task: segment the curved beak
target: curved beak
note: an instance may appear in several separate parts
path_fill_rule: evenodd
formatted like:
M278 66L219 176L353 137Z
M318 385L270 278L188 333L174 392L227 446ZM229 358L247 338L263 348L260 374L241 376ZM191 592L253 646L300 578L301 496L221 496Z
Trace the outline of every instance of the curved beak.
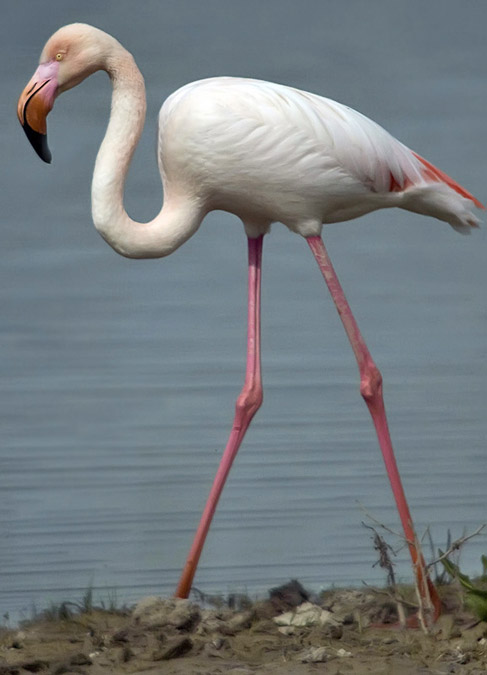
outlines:
M50 164L52 156L47 143L47 131L46 118L53 106L58 87L57 76L58 64L54 62L40 65L20 96L17 107L18 118L31 144L38 155L44 161Z

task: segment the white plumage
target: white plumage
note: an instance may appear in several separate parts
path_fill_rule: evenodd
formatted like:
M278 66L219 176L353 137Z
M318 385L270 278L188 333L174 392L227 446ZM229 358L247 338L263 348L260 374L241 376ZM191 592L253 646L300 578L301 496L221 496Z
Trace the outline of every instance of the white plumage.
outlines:
M322 224L347 220L379 208L398 206L436 217L465 232L479 222L470 210L472 202L445 184L428 176L425 166L415 154L376 123L352 109L335 101L282 85L251 79L221 77L198 81L184 86L169 97L162 107L159 116L159 157L166 187L172 183L184 184L187 191L206 192L203 200L213 208L227 210L241 217L248 226L253 226L249 233L265 232L271 222L278 221L304 236L320 234Z

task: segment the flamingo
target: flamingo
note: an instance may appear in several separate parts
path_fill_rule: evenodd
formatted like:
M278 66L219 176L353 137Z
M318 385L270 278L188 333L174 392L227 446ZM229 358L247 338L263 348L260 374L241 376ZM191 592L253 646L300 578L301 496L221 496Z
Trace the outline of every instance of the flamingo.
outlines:
M46 162L51 161L46 132L46 118L57 97L100 69L108 72L113 88L109 124L97 155L92 184L92 215L95 228L116 252L128 258L159 258L169 255L195 234L207 213L217 209L235 214L242 221L248 242L248 334L245 382L238 398L230 434L176 591L176 597L188 598L200 556L220 496L232 464L252 420L263 400L260 358L260 298L263 239L274 222L280 222L305 239L314 256L337 309L358 364L361 394L370 410L412 561L417 587L431 614L437 617L441 609L438 594L429 577L416 535L395 459L384 407L382 376L372 358L350 308L321 237L323 225L352 219L377 209L397 207L448 222L458 233L467 234L480 223L471 208L484 208L480 202L446 174L401 143L374 122L349 107L329 99L280 84L244 78L216 77L189 83L170 95L160 110L158 128L158 161L165 196L160 213L148 223L137 223L128 216L123 205L124 184L130 161L143 129L146 107L144 80L131 54L112 36L92 26L78 23L64 26L51 36L41 54L39 65L18 101L18 119L37 154Z

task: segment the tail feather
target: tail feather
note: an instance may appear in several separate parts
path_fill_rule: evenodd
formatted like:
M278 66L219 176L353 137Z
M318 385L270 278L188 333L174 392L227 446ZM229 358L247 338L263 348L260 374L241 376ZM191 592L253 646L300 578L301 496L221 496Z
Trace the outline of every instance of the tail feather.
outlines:
M486 207L470 193L444 172L439 169L418 154L413 152L414 156L423 164L426 169L424 173L425 177L431 178L435 181L443 182L463 197L473 202L477 208L485 209Z
M472 211L472 199L456 192L444 181L438 182L429 182L413 186L404 191L401 207L407 210L430 216L449 223L456 231L462 234L470 234L471 229L479 227L479 221Z

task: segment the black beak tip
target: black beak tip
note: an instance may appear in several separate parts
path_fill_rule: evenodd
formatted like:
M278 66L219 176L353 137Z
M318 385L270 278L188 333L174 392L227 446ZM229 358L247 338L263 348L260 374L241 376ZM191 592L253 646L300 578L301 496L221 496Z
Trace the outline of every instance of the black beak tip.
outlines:
M52 156L47 143L47 135L38 132L34 130L25 122L22 126L27 137L33 148L39 157L46 163L51 164Z

